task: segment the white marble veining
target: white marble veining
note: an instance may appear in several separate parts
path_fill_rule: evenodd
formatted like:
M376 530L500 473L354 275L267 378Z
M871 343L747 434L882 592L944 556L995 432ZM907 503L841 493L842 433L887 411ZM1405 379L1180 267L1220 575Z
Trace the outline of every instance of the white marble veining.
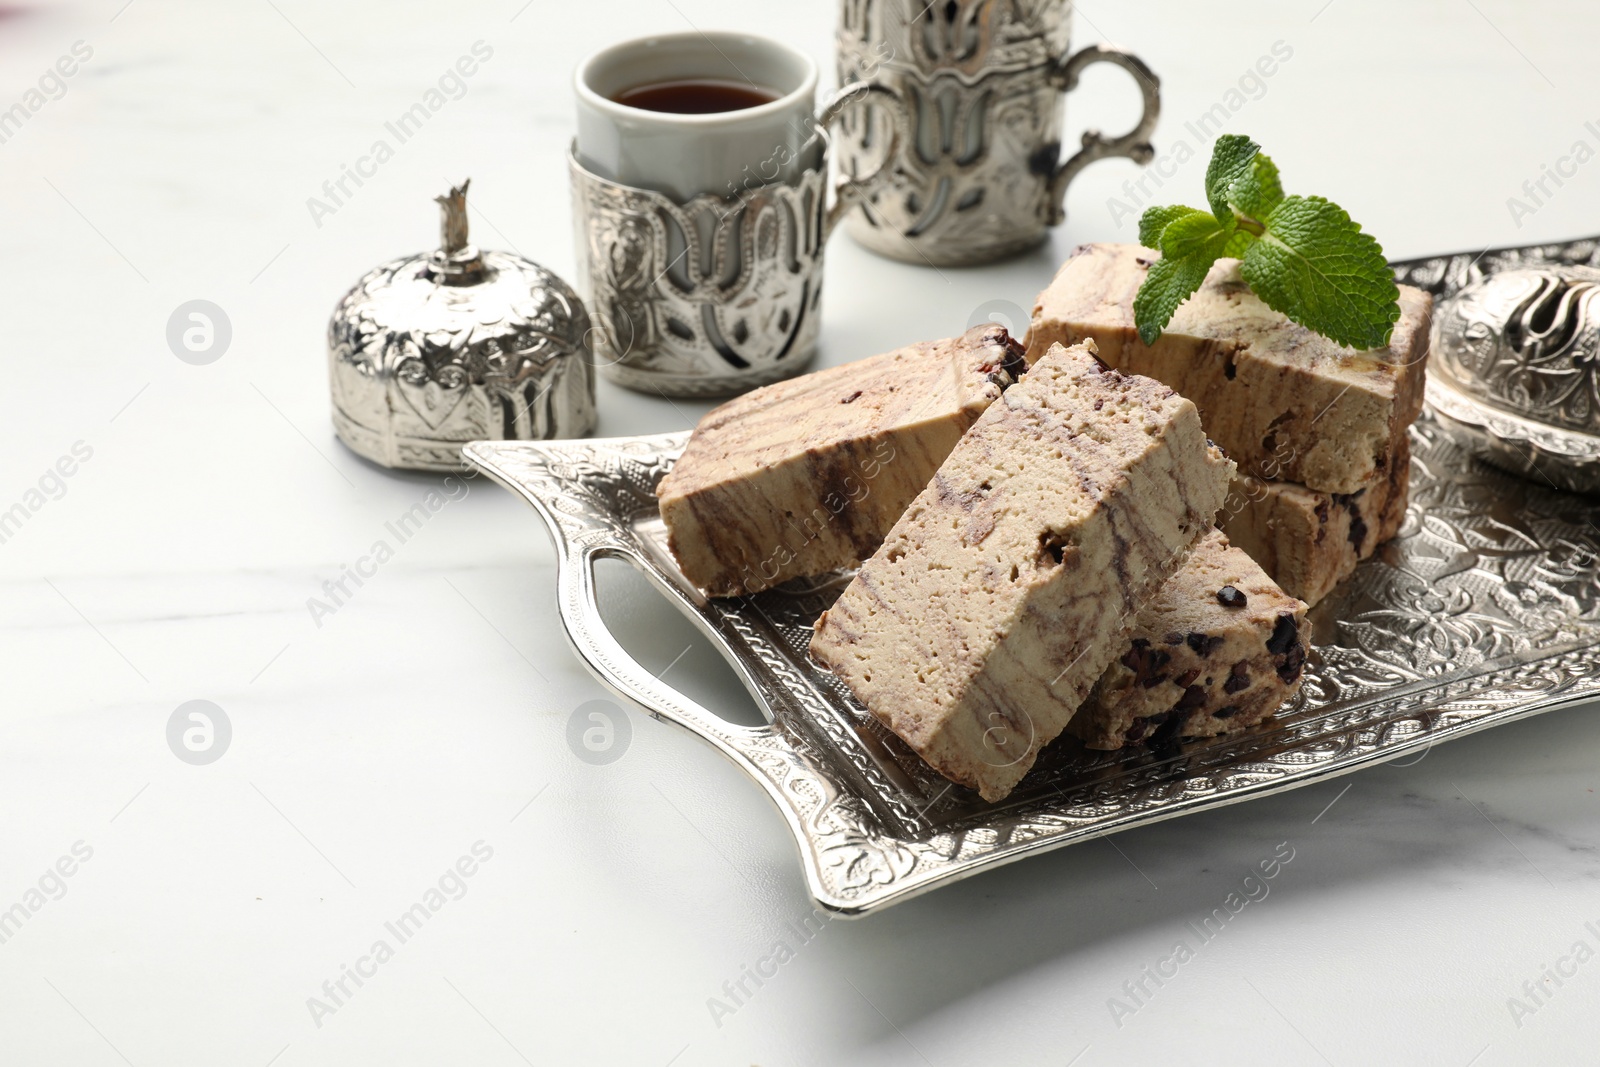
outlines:
M21 101L63 57L75 57L0 145L0 314L7 340L0 405L0 511L22 501L29 518L0 545L0 1062L8 1064L739 1064L1190 1063L1487 1064L1591 1062L1600 965L1574 948L1600 949L1600 722L1589 708L1559 713L1440 747L1418 762L1159 825L1017 864L854 923L811 921L789 835L751 782L695 739L638 715L620 761L590 766L566 745L569 714L602 692L565 648L551 605L551 555L531 514L483 481L437 512L330 615L307 606L440 479L382 472L340 448L329 425L321 330L338 294L371 265L434 241L436 193L471 175L476 238L572 273L563 152L573 125L568 73L578 55L625 34L699 26L758 30L798 44L828 69L832 5L667 0L310 3L306 0L13 0L0 5L0 112ZM1085 1L1078 35L1131 45L1165 78L1164 150L1200 143L1186 124L1218 105L1274 154L1292 188L1332 194L1400 256L1593 232L1600 165L1587 160L1533 202L1525 188L1583 143L1600 148L1594 6L1573 0L1410 4L1327 0ZM1119 161L1086 172L1050 248L986 270L918 270L833 242L822 326L826 364L957 331L989 300L1025 307L1072 243L1130 237L1138 170ZM607 594L641 661L731 716L751 707L725 667L640 583L614 574ZM493 51L465 87L331 214L308 207L477 41ZM232 347L208 367L180 363L163 337L171 310L197 297L225 308ZM181 763L166 746L168 716L191 699L215 701L232 721L231 747L210 766ZM703 408L601 389L602 434L687 427ZM1072 129L1129 122L1135 104L1116 74L1095 71L1069 109ZM1169 177L1160 199L1199 200L1204 150ZM1229 94L1277 41L1293 52L1269 81ZM433 891L440 906L404 940L387 927ZM1269 882L1245 876L1292 849Z

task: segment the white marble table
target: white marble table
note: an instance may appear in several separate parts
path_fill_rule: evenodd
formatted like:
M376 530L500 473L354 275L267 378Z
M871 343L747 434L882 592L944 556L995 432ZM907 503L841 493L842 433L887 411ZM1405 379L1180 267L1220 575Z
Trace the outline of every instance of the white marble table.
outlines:
M0 304L6 338L0 511L22 503L27 518L0 543L0 1062L7 1064L634 1064L1591 1063L1600 988L1600 718L1571 710L1441 747L1419 762L1152 827L1018 864L856 922L797 932L811 913L788 834L754 785L693 737L635 714L623 757L602 767L579 761L565 740L573 709L604 695L565 647L551 608L551 551L524 507L482 481L441 509L334 613L315 620L307 604L441 480L382 472L341 449L330 429L321 332L335 298L367 267L435 239L434 194L470 174L477 238L572 272L563 151L573 129L568 73L578 55L626 33L701 27L751 28L796 42L827 64L831 5L651 0L312 3L306 0L15 0L0 7L0 110L17 103L62 56L71 70L0 145ZM1216 4L1096 0L1080 9L1080 35L1134 46L1166 80L1162 148L1201 148L1161 197L1198 201L1206 145L1187 124L1219 104L1276 156L1292 188L1334 195L1400 256L1594 232L1600 181L1596 10L1576 0L1229 0ZM1087 172L1050 247L990 270L928 270L884 262L836 239L822 325L826 364L960 329L990 300L1026 305L1073 242L1130 237L1127 163ZM732 717L751 705L707 645L692 641L641 583L613 575L607 593L641 660ZM478 40L493 50L475 77L335 211L314 219L307 205ZM1293 858L1255 901L1159 987L1143 977L1262 860L1291 848ZM195 298L220 305L233 325L229 350L205 367L178 361L163 336L172 309ZM196 698L224 709L232 740L215 763L189 766L167 747L168 718ZM702 411L601 387L602 434L683 428ZM1126 123L1134 104L1116 72L1095 71L1073 106L1070 125ZM1280 40L1293 54L1251 98L1228 90ZM1523 188L1583 141L1591 151L1534 205ZM783 941L793 950L760 987L729 991ZM428 918L390 930L419 901Z

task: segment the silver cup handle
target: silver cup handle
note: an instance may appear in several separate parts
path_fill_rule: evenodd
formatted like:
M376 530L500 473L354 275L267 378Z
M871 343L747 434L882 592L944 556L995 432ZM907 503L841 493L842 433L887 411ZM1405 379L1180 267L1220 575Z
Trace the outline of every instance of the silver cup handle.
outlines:
M1070 183L1084 167L1103 158L1127 157L1143 165L1154 160L1155 150L1149 139L1160 116L1160 80L1142 60L1127 51L1106 45L1092 45L1081 50L1060 62L1051 73L1051 82L1064 93L1076 88L1083 70L1094 63L1110 62L1130 72L1140 87L1143 99L1143 113L1135 128L1120 137L1108 138L1095 129L1084 131L1081 150L1059 166L1051 180L1047 225L1057 226L1065 220L1065 194Z
M909 135L909 110L900 92L882 84L865 82L853 82L839 88L824 104L817 114L815 124L819 136L825 136L835 122L853 107L870 102L880 103L890 118L890 137L879 166L867 176L843 178L833 186L833 202L826 211L823 223L823 242L827 240L839 222L856 206L864 201L878 185L890 175L901 150Z

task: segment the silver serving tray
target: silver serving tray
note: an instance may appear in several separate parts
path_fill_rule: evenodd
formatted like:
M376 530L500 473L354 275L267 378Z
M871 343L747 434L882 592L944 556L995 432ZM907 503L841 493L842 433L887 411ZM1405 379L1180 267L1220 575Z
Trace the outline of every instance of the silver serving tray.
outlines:
M1069 737L1052 744L1010 798L994 806L937 776L806 657L812 623L842 589L848 574L781 587L752 597L709 601L684 579L668 552L653 490L687 441L687 433L586 441L473 443L462 451L468 461L529 502L545 521L557 549L557 609L577 653L603 683L655 716L691 729L760 782L795 834L809 891L822 909L857 917L984 869L1126 828L1311 784L1467 734L1600 696L1600 501L1544 488L1475 462L1435 418L1426 415L1413 428L1412 498L1403 530L1312 612L1314 648L1301 694L1273 720L1234 736L1121 753L1091 752ZM609 631L597 606L594 566L603 557L628 561L716 645L770 720L765 727L732 725L659 680L632 658Z

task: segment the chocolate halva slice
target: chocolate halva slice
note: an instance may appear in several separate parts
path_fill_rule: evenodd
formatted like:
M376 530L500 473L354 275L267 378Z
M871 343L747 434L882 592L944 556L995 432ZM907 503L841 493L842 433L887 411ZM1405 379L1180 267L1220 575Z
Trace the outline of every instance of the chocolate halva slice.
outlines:
M1045 745L1057 737L1121 647L1140 607L1177 569L1224 501L1234 467L1205 437L1195 405L1158 382L1104 368L1089 344L1049 351L977 421L831 608L818 620L810 648L814 659L839 677L864 707L942 775L995 801L1009 794Z
M1290 321L1257 298L1240 278L1237 260L1219 259L1198 291L1178 309L1161 337L1151 347L1141 343L1132 304L1157 254L1137 245L1097 244L1078 248L1037 300L1029 340L1030 361L1054 345L1093 337L1104 362L1123 371L1155 377L1197 403L1207 432L1245 472L1260 478L1293 481L1322 492L1354 494L1393 462L1392 454L1422 406L1432 304L1431 295L1413 287L1400 286L1401 316L1387 348L1362 353L1346 348Z
M655 489L672 551L686 577L711 596L728 596L756 592L796 577L821 574L854 564L872 553L963 434L1024 370L1022 347L999 325L984 325L953 339L927 342L761 388L719 406L701 420L680 458Z
M1182 567L1141 610L1119 658L1106 670L1067 729L1090 748L1112 750L1135 744L1157 747L1181 737L1210 737L1250 727L1272 714L1299 690L1309 645L1305 603L1288 595L1247 555L1215 529L1202 538Z
M1240 473L1216 522L1234 545L1248 553L1286 592L1314 606L1379 546L1396 535L1405 520L1409 487L1410 457L1409 440L1403 437L1389 464L1354 495L1321 493L1292 482L1265 481Z

